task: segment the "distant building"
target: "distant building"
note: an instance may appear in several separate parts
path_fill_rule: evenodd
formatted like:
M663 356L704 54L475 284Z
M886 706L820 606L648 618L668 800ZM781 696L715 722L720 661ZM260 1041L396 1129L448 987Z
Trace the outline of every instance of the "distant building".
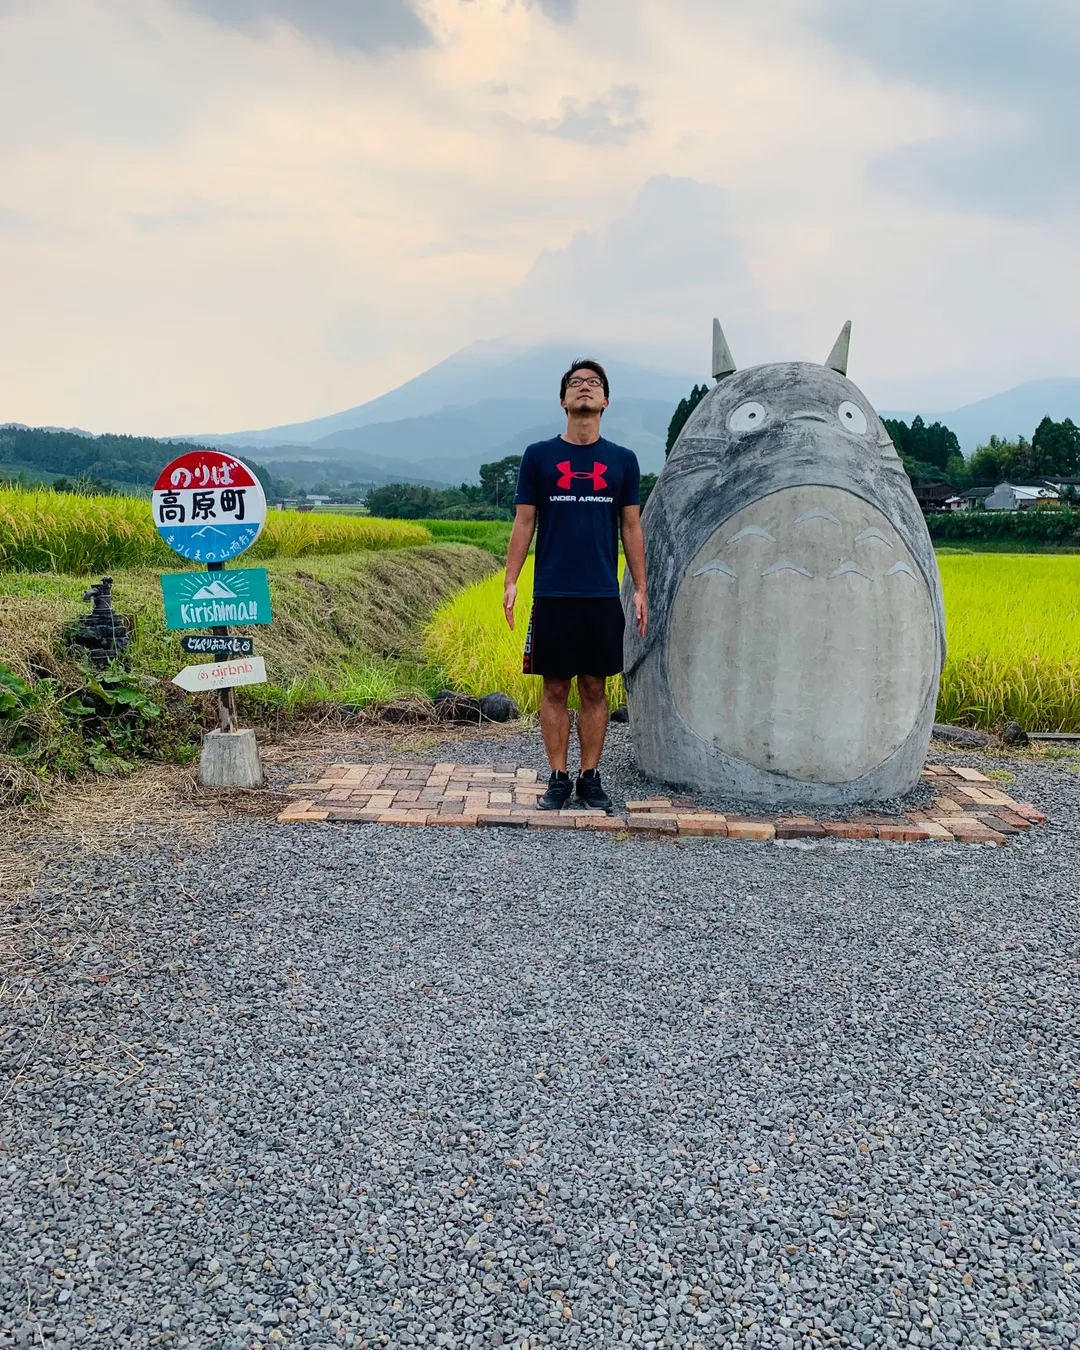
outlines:
M949 497L945 504L950 511L965 511L983 509L986 500L992 492L992 488L986 486L971 488Z
M329 495L320 495L308 493L305 500L313 505L325 505L329 503L331 499Z
M1063 504L1075 504L1080 495L1080 478L1055 478L1042 480L1045 485L1055 490Z
M996 486L991 494L985 499L985 510L1014 511L1032 508L1059 501L1059 492L1046 485L1014 485L1004 481Z
M924 512L939 511L946 509L946 504L952 495L953 490L950 484L942 482L932 483L913 483L913 490L916 500Z

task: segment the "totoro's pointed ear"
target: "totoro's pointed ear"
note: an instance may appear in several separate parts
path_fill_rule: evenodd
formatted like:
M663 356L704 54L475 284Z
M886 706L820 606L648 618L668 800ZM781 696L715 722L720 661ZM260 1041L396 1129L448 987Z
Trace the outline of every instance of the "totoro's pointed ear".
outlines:
M844 325L825 364L826 368L833 369L846 377L849 351L851 328L851 321L847 320Z
M712 364L712 374L714 379L719 380L730 374L735 372L736 368L727 342L722 330L718 319L714 318L713 323Z

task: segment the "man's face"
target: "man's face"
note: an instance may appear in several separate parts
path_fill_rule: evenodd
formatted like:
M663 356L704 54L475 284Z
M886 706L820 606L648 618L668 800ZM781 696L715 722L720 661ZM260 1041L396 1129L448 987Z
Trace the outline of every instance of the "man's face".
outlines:
M563 408L570 414L603 411L608 405L609 401L604 394L603 383L598 375L593 371L586 368L574 370L568 381L565 395L562 401Z

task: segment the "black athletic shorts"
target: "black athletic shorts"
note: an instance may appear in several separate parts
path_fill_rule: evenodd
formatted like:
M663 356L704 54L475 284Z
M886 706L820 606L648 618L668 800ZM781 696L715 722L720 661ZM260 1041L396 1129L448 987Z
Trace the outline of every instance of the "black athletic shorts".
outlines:
M535 597L524 647L523 672L558 679L570 679L577 675L612 676L623 670L623 637L625 622L621 601L616 597Z

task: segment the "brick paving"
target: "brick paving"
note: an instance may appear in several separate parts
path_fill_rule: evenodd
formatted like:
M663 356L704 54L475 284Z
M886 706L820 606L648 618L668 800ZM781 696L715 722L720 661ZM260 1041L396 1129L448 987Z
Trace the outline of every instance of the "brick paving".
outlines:
M289 786L298 799L276 817L280 823L338 821L431 827L435 826L576 829L633 834L698 836L756 840L838 839L877 839L907 843L923 841L1005 844L1009 837L1044 822L1044 814L1032 805L1015 801L992 779L974 769L927 765L922 775L934 794L930 806L893 816L868 811L840 821L793 814L731 816L698 807L693 796L654 796L627 802L623 813L611 814L571 808L558 812L539 812L535 804L546 788L535 770L504 763L478 766L445 762L423 766L409 761L371 764L333 764L317 781Z

